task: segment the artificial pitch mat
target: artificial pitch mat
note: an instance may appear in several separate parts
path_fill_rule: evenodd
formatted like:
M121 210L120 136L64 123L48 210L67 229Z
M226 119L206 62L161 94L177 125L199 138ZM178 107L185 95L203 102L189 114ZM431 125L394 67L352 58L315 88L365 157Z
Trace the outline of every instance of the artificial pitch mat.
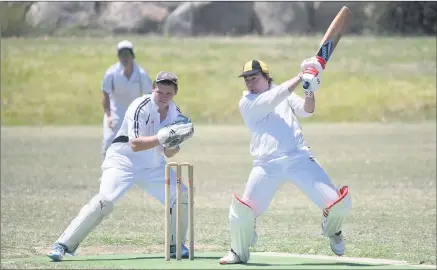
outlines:
M193 261L187 260L177 261L173 259L165 262L163 254L140 254L77 256L66 256L62 262L52 262L48 257L42 256L26 258L19 258L2 260L2 268L7 268L17 266L23 264L41 267L50 268L105 268L121 269L125 268L132 269L436 269L436 266L414 265L410 265L402 261L396 261L373 259L326 256L304 255L299 255L279 253L252 253L250 260L247 264L229 265L218 265L219 258L225 254L222 252L196 252L195 257Z

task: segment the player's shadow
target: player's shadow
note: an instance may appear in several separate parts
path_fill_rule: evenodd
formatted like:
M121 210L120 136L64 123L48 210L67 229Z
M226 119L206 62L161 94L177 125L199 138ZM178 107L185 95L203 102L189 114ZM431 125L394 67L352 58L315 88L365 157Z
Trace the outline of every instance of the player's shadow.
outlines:
M153 260L155 259L164 260L164 256L137 256L139 257L119 258L102 258L78 259L70 259L62 261L64 262L81 262L100 261L116 261L135 260ZM221 258L219 257L212 257L210 256L206 257L200 256L196 256L195 259L217 260ZM181 259L184 260L189 260L187 259ZM174 260L176 259L172 259L170 260Z
M384 266L384 264L369 264L359 263L339 262L333 262L331 263L328 262L324 263L309 263L283 264L279 264L259 263L247 263L243 265L252 266L272 266L276 267L291 266L328 266L326 267L333 266L341 266L362 267L367 267Z

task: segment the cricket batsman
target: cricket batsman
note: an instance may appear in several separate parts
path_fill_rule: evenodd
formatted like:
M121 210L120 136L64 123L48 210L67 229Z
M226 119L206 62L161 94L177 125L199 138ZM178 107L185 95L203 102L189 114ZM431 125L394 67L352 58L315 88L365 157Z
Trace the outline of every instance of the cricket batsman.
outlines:
M129 40L124 40L118 43L117 48L118 63L109 67L105 73L102 82L102 104L104 112L103 121L103 130L102 155L104 157L108 148L111 144L123 122L124 116L129 105L137 98L145 94L150 94L152 90L152 81L146 71L135 62L135 57L133 45Z
M297 117L310 117L315 111L315 94L321 83L321 74L325 67L326 62L320 57L313 57L303 61L301 65L301 72L296 76L278 85L274 85L268 67L263 61L253 60L246 63L240 76L244 78L247 89L239 102L239 109L244 121L251 133L250 152L254 159L252 168L242 197L233 196L229 212L229 222L231 238L230 252L219 260L219 264L228 264L247 263L250 257L249 247L256 245L257 237L255 230L255 219L267 210L273 198L283 181L292 182L312 200L316 206L322 210L322 234L329 239L331 249L336 255L340 256L344 254L345 248L342 230L343 223L351 208L351 202L347 185L337 189L332 183L329 177L313 155L306 143ZM307 86L304 99L293 92L302 81Z
M139 97L132 102L128 108L121 126L108 150L102 165L102 172L99 192L84 206L66 229L55 242L51 251L47 255L54 261L61 261L66 253L73 255L80 244L89 233L101 223L103 219L113 211L115 204L135 183L164 205L165 201L165 157L171 157L179 152L181 143L192 137L194 130L193 125L190 120L184 116L174 102L173 98L178 92L178 78L172 72L160 72L153 83L152 93ZM182 184L182 201L181 205L182 229L182 243L185 243L188 226L188 202L187 187ZM171 242L170 246L171 256L175 258L176 246L176 211L171 211ZM171 185L170 192L171 208L175 210L176 196L176 178L175 171L171 169L170 178ZM188 248L182 245L182 258L188 258Z

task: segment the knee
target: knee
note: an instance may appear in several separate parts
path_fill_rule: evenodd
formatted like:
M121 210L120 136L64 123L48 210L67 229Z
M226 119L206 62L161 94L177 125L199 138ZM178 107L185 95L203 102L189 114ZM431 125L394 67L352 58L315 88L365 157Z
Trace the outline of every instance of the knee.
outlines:
M89 203L89 208L98 213L102 217L104 217L110 214L114 209L114 203L103 195L99 194L98 194L92 198Z
M337 215L342 216L344 217L348 215L351 210L352 206L351 196L350 195L348 187L346 187L346 186L339 189L339 198L331 207L331 212L334 207L336 214Z
M229 219L233 224L245 223L247 219L251 220L255 218L255 213L251 205L246 201L240 199L236 196L233 197L232 203L229 210Z
M259 202L255 201L257 200L252 200L248 198L244 197L242 199L243 203L244 202L251 208L255 216L258 216L267 211L268 207L269 206Z

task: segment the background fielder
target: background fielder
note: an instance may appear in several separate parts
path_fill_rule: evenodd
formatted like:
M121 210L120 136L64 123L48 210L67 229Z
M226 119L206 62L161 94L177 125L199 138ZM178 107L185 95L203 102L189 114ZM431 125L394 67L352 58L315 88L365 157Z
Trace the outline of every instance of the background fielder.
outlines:
M322 234L330 238L330 245L333 252L338 255L344 255L344 242L341 230L344 219L350 210L351 204L347 186L337 190L326 173L313 156L304 139L297 117L308 117L313 114L315 107L315 100L314 93L320 85L320 75L324 68L326 62L317 56L303 61L301 66L303 73L279 85L273 85L268 66L262 61L254 60L247 62L240 77L244 77L248 91L244 92L239 104L240 111L245 123L250 130L252 135L250 151L254 158L253 167L241 199L234 195L229 212L231 239L231 249L228 254L219 260L220 264L246 263L250 256L249 248L256 244L257 236L255 230L255 219L267 210L275 194L284 180L292 182L310 198L319 208L323 209ZM305 100L293 92L302 81L307 82L309 87L305 90Z
M127 109L133 100L144 94L150 94L152 89L152 82L147 72L134 61L135 55L133 49L133 44L129 41L125 40L118 43L117 48L117 53L119 62L109 67L104 76L102 83L102 103L104 111L103 124L103 134L102 153L104 157L107 150L120 127Z
M153 86L153 94L145 95L134 100L128 108L120 130L108 150L102 165L102 174L99 192L83 207L67 228L57 240L48 256L55 261L60 261L66 253L74 254L78 246L91 231L108 215L113 211L115 205L119 200L135 183L164 205L165 201L164 187L165 177L165 157L171 157L179 152L179 144L191 137L194 131L191 121L183 116L173 100L178 90L178 81L175 74L168 72L160 72L157 76ZM185 242L188 225L188 206L187 187L182 184L182 201L181 205L182 229L182 243ZM172 213L170 218L171 222L171 255L175 256L176 239L175 235L176 229L175 214ZM175 206L176 176L174 170L171 170L170 177L171 186L170 191L172 210ZM182 257L188 258L188 250L183 244L182 249Z

